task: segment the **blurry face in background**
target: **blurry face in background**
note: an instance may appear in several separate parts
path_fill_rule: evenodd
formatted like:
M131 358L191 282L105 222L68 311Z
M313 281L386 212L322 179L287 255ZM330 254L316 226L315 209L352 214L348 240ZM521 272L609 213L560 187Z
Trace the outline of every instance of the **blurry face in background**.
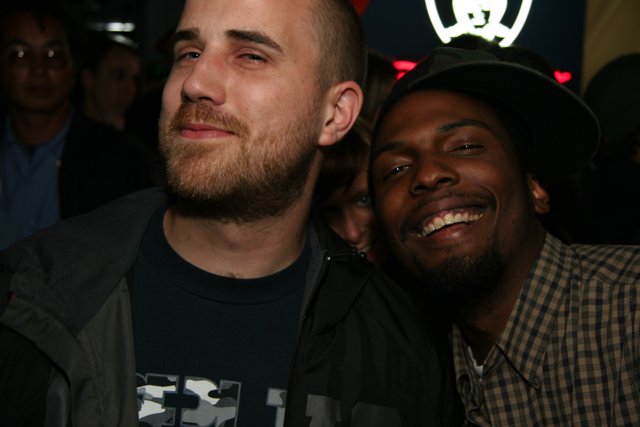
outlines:
M126 48L114 46L104 56L95 72L88 70L83 71L82 80L88 101L92 103L94 108L105 113L115 115L124 115L136 97L139 87L141 76L141 65L138 56Z
M1 46L2 50L0 61L0 81L10 111L20 111L38 113L46 113L53 112L61 108L66 108L74 82L75 76L66 33L61 23L53 17L44 17L41 21L29 14L20 13L6 18L3 23Z
M363 164L362 170L349 185L338 188L330 194L322 206L321 211L329 226L341 237L360 252L366 253L368 260L376 263L381 261L381 251L379 247L380 243L377 238L376 220L368 190L368 181L366 164Z

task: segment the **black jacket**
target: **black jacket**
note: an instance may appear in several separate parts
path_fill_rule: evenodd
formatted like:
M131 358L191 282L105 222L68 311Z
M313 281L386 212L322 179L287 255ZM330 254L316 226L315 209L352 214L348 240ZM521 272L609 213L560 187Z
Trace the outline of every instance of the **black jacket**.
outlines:
M134 191L163 184L164 180L161 163L157 154L139 141L112 127L75 113L70 126L60 160L58 183L60 201L61 219L87 212Z
M58 226L25 240L0 255L0 293L8 295L0 314L0 419L17 426L45 418L57 426L65 426L68 412L73 426L137 426L137 404L128 274L135 260L144 230L152 214L167 203L164 193L155 189L132 194L95 212L62 222ZM312 259L308 275L295 359L288 388L285 427L300 427L313 425L360 426L419 426L460 425L462 415L454 385L452 367L446 344L441 345L420 323L411 303L403 291L378 273L323 225L313 222L309 229ZM47 402L46 408L36 402Z
M134 138L115 128L88 118L76 111L74 111L60 158L58 173L58 187L61 219L87 212L134 191L164 184L164 176L160 159L156 152Z

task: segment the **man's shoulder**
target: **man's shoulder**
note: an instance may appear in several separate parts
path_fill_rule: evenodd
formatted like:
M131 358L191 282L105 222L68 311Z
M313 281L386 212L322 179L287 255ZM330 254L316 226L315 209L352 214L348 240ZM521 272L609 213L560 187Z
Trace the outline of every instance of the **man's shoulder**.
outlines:
M579 262L582 278L607 282L627 283L640 286L640 246L624 245L571 245L570 247Z
M0 261L5 265L11 264L6 260L14 258L40 259L39 265L43 263L43 259L55 260L70 259L76 256L86 257L92 252L107 252L113 247L117 250L129 241L137 241L152 214L167 203L167 194L159 188L152 188L131 193L90 212L64 220L44 230L22 240L0 253Z
M77 331L94 312L115 285L126 275L137 256L142 238L152 214L166 204L166 197L163 191L152 189L133 193L88 213L64 220L48 229L22 240L0 253L0 283L3 289L18 298L47 309L66 325Z
M345 241L341 239L325 224L321 220L314 218L312 223L321 246L324 250L324 255L327 265L323 281L324 294L331 298L335 298L344 304L348 304L351 309L359 309L377 316L384 312L393 312L394 317L399 313L414 313L415 305L404 288L368 261L364 255L348 245Z

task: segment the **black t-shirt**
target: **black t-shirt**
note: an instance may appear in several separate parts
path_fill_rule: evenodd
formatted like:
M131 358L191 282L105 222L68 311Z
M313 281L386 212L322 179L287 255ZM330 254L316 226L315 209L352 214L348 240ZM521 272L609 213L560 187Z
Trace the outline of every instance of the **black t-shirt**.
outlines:
M147 228L133 272L132 300L140 426L214 425L219 426L282 426L287 385L294 353L306 274L310 258L308 244L295 264L271 276L255 279L236 279L210 274L186 262L169 246L162 229L163 210L156 213Z

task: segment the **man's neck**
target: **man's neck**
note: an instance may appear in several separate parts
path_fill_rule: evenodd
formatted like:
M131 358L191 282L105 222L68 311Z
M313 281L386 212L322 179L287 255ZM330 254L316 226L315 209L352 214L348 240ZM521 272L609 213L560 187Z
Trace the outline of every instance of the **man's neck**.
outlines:
M32 112L21 110L14 110L10 112L12 130L15 136L20 143L26 146L36 146L47 142L60 132L69 118L71 111L70 104L66 105L51 112L44 113Z
M281 216L263 219L248 223L224 222L180 214L180 209L170 208L165 215L163 223L164 232L171 247L185 260L203 270L226 277L249 278L263 277L278 272L293 263L298 257L304 245L309 211L306 203L298 202L284 212Z
M507 324L531 269L535 262L543 246L546 234L542 226L536 225L528 240L531 244L518 253L517 259L505 260L509 266L505 272L503 279L494 292L479 301L473 301L459 309L456 322L473 352L475 360L480 364L484 361L496 341L505 328Z
M460 309L456 323L462 332L467 343L471 348L475 359L478 363L482 364L499 336L506 326L523 284L521 282L518 287L517 284L502 286L499 291L479 301L475 301Z

